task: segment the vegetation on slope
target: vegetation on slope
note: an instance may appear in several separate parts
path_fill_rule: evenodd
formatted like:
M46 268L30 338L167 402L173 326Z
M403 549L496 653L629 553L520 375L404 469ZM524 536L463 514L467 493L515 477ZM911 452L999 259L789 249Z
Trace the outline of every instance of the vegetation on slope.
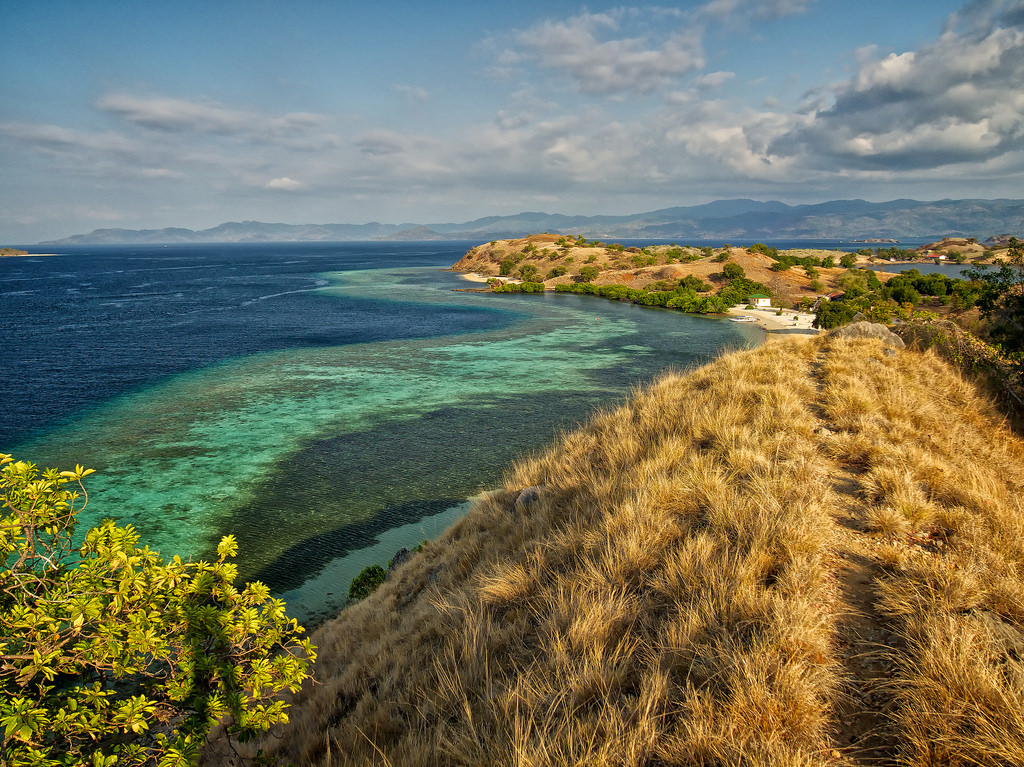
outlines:
M316 650L302 635L303 629L285 615L283 602L270 597L266 586L257 582L235 588L236 566L229 561L238 548L232 535L221 539L215 562L163 561L157 553L139 545L139 536L131 526L118 527L109 519L86 533L80 547L72 543L77 516L88 500L82 480L93 470L39 471L33 464L0 453L0 747L0 766L13 767L32 765L153 765L186 767L196 762L209 729L223 721L222 735L244 738L288 720L285 702L275 697L282 689L299 690Z
M690 374L668 376L508 472L504 489L481 502L440 540L430 543L373 594L319 630L317 679L296 698L291 727L262 747L294 764L476 764L804 765L901 761L906 764L1006 764L1024 761L1020 712L1024 706L1024 518L1021 514L1022 448L983 399L936 355L886 349L879 342L825 337L729 354Z
M515 240L498 240L473 248L451 268L456 271L473 271L485 276L500 276L532 282L542 281L547 289L583 282L603 286L617 286L654 291L673 290L688 276L701 282L710 281L706 293L731 279L726 267L738 268L751 280L789 305L807 295L815 295L830 287L845 270L837 265L844 254L828 251L780 251L760 245L749 248L726 246L719 248L666 245L627 248L622 245L542 233ZM852 262L865 259L850 255Z

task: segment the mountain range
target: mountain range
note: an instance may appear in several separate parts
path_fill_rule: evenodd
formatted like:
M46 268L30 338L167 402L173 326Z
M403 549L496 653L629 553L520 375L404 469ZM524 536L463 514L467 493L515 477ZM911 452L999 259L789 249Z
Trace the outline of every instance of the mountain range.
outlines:
M542 232L580 234L588 238L768 240L772 238L801 239L917 238L951 236L986 237L994 234L1024 231L1024 200L947 199L929 202L904 199L877 203L856 199L793 206L775 201L732 199L685 207L675 207L623 216L573 216L535 212L479 218L465 223L339 224L290 224L250 221L230 222L199 231L183 228L171 228L140 230L104 229L38 244L63 245L307 241L426 240L461 240L514 238Z

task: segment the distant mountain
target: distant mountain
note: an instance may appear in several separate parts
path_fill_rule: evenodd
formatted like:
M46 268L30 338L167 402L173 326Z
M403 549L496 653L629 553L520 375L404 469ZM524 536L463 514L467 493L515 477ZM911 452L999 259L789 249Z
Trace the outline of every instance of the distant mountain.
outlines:
M541 232L581 234L588 238L769 240L773 238L797 239L938 238L945 236L987 237L995 232L1024 232L1024 200L945 200L926 202L905 199L876 203L859 200L843 200L792 206L776 201L761 202L747 199L736 199L621 216L571 216L529 211L509 216L491 216L463 223L405 224L285 224L250 221L231 222L200 231L180 228L149 230L101 229L39 245L307 241L410 240L461 240L514 238Z

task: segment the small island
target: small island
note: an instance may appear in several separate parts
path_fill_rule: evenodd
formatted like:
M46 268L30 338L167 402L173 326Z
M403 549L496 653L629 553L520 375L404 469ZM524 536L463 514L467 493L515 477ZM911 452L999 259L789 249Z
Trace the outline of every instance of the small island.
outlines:
M30 254L26 251L7 247L0 247L0 257L4 257L25 256Z

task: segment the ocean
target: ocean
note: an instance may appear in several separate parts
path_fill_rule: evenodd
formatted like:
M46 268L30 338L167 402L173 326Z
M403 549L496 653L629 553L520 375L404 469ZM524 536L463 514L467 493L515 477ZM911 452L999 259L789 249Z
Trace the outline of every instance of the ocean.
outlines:
M313 624L343 605L350 579L369 563L385 563L397 549L438 535L465 510L468 500L501 482L502 471L514 458L534 452L664 370L692 367L727 349L759 344L763 331L737 323L573 295L490 295L453 291L472 285L446 269L476 242L423 243L313 243L95 247L64 249L59 255L0 259L0 330L3 340L0 386L0 451L45 466L85 465L98 471L88 479L89 503L81 518L88 525L107 517L138 528L143 542L167 556L208 557L223 534L233 533L240 541L240 577L262 580L289 602L289 614Z

